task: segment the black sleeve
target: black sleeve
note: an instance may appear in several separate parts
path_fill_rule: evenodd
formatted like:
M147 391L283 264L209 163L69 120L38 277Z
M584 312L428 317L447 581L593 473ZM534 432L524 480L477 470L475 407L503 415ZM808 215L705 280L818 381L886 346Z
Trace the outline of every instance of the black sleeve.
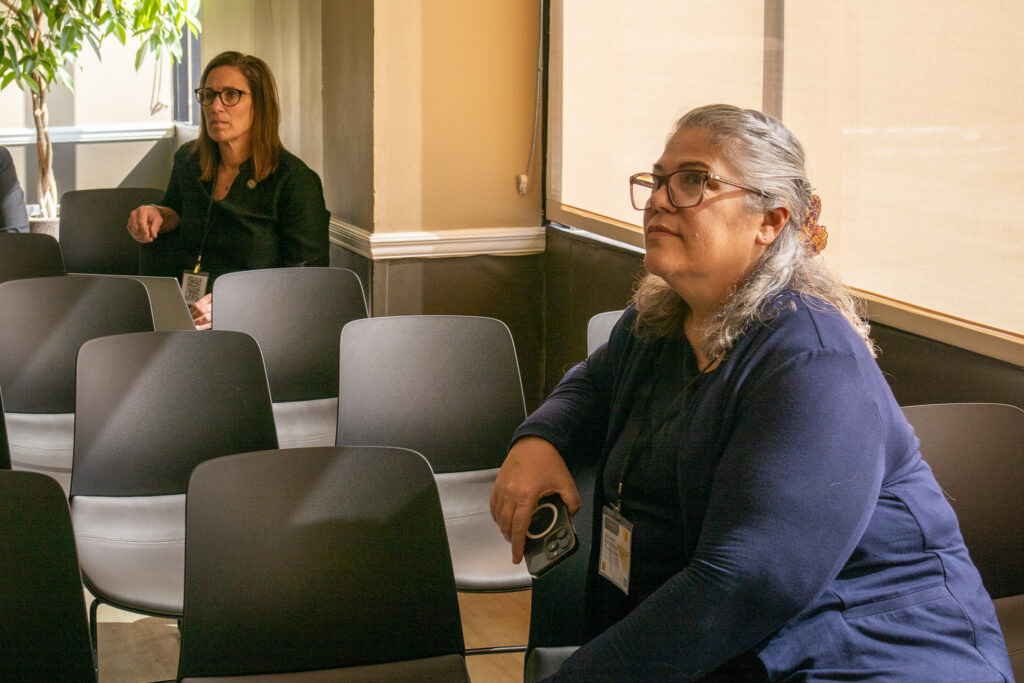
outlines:
M329 266L329 213L326 208L321 181L317 174L296 158L282 190L278 208L280 253L284 266Z

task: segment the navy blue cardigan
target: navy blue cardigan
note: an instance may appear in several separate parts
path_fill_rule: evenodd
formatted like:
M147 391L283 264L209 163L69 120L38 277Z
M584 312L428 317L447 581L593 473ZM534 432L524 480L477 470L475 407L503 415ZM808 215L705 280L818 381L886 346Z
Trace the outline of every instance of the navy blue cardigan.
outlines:
M741 655L758 657L771 679L1005 681L1013 678L992 603L964 546L955 515L918 451L919 444L866 345L834 308L820 301L790 294L778 300L777 316L750 328L716 369L698 384L690 408L679 412L678 469L663 474L677 479L683 512L684 565L626 616L579 649L551 680L696 680ZM630 405L666 344L687 345L686 339L643 341L630 332L637 312L630 307L615 328L608 343L570 371L547 400L517 430L515 438L533 434L551 442L567 460L576 457L604 458L626 425ZM597 449L579 448L596 436Z

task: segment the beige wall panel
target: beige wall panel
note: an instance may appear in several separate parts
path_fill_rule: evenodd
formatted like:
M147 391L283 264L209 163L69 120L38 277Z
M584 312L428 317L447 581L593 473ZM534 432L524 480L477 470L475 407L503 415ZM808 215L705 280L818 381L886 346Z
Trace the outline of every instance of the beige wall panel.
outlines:
M26 102L28 97L12 83L0 91L0 128L23 128L33 126L30 107Z
M375 232L428 231L485 227L533 226L541 224L539 182L523 197L516 192L516 177L526 169L534 110L539 4L535 1L510 3L497 0L375 0Z
M158 59L148 55L137 72L134 67L137 42L130 37L124 46L110 37L104 42L102 63L88 47L81 54L80 62L75 69L74 125L112 125L120 123L171 123L173 119L173 98L172 67L169 59Z
M114 143L77 144L74 157L77 181L75 189L109 188L121 186L166 188L169 179L173 156L174 146L171 137L157 141L149 141Z
M281 135L283 144L319 173L323 172L323 139L321 94L322 66L320 35L321 29L321 0L219 0L202 5L203 32L201 36L204 63L223 51L234 50L260 57L270 66L278 86L282 114Z
M333 217L369 231L373 231L374 127L373 123L374 93L374 0L351 0L347 2L325 2L322 7L323 85L323 144L324 166L323 174L325 198Z

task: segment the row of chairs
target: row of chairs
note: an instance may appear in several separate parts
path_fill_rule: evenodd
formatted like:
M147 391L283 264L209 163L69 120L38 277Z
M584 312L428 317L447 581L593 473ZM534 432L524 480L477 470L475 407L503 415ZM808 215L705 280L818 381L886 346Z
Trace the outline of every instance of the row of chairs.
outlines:
M405 448L321 447L257 452L213 458L195 467L187 488L182 634L177 679L188 681L238 676L288 680L372 681L468 681L460 617L441 506L431 468L422 456ZM96 681L96 673L82 599L82 589L68 504L56 482L40 473L0 471L0 507L5 521L0 527L0 569L6 586L0 591L0 680Z
M181 559L183 474L208 455L278 447L272 433L264 442L217 444L230 430L230 420L206 411L192 412L186 407L213 397L218 408L233 405L218 392L217 372L247 355L238 349L219 352L208 369L197 360L202 354L190 345L230 335L221 329L210 333L130 333L120 328L121 334L85 342L78 356L78 389L70 394L76 405L65 414L74 425L75 473L70 490L86 583L100 600L122 607L171 617L181 613ZM438 483L442 488L454 559L462 590L503 590L529 587L529 575L510 564L507 546L489 519L486 502L509 435L526 414L514 348L507 327L495 320L454 316L362 319L343 339L339 354L348 361L344 369L326 370L326 376L346 377L345 405L333 400L330 442L351 443L414 445L431 454ZM51 309L52 320L66 322L90 309L86 302L125 301L130 281L107 278L78 279L73 286L81 295L64 307ZM128 489L110 489L109 482L131 480L132 474L155 487L142 492L142 509L126 510ZM238 373L268 388L263 362L269 346L261 337L262 355L253 342L251 366ZM216 289L221 326L233 322L224 312L231 297L251 299L252 287ZM44 278L0 284L0 301L5 291L45 285L71 287L72 278ZM90 533L88 524L112 525L136 541L121 546L132 558L111 552L118 544L110 533ZM234 418L248 437L257 438L260 411L248 405ZM12 358L13 369L32 364L30 356L47 344L37 339L20 362ZM69 335L58 332L43 337L63 339L70 349L92 334ZM310 331L298 320L284 320L293 341ZM282 269L310 277L340 269ZM340 348L336 322L333 339L320 345L319 356L325 348ZM169 434L149 433L154 426L177 425ZM171 470L183 451L195 459ZM237 395L245 395L232 380L222 383ZM143 449L153 456L153 463L138 458ZM284 380L280 397L293 399ZM165 476L180 482L161 489ZM254 271L236 276L283 275ZM264 323L274 315L257 316L253 324ZM167 512L171 523L152 523ZM464 471L483 462L485 470ZM365 310L360 287L357 307ZM252 341L249 335L236 333L236 338ZM95 602L90 620L95 628Z
M67 272L99 274L144 275L157 268L154 261L160 257L152 246L142 245L134 240L125 229L130 212L138 206L159 202L164 192L154 188L105 188L68 191L62 195L59 228L60 242L49 235L34 234L26 239L24 234L16 239L13 233L0 236L0 282L18 277L31 277L63 274Z

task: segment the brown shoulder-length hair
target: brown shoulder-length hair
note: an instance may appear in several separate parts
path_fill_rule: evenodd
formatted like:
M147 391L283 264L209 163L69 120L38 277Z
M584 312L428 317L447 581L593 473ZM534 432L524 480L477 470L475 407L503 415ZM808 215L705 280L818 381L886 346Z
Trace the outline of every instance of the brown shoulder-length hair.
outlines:
M201 76L200 87L204 87L209 73L215 68L223 66L236 67L248 81L253 110L253 121L250 137L251 153L253 161L253 179L258 182L263 180L277 167L283 147L279 136L280 110L276 82L268 65L260 58L235 51L225 51L214 57L206 66ZM209 137L206 128L205 112L202 107L198 139L193 152L199 154L202 181L213 180L220 157L219 145Z

